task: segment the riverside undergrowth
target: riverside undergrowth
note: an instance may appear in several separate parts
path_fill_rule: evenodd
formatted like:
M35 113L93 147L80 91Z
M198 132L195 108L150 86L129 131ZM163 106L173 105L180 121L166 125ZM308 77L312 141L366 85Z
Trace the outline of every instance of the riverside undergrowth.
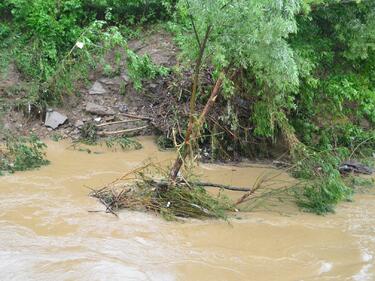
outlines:
M27 137L13 137L8 135L5 139L5 143L3 148L0 148L0 174L7 172L12 173L18 171L22 171L34 169L49 164L49 162L46 158L45 152L46 144L42 142L39 138L34 135Z
M306 211L313 212L319 214L323 214L334 211L335 205L344 200L350 200L351 197L354 191L345 181L339 172L338 168L342 162L348 155L347 151L324 151L318 152L310 150L309 155L304 159L297 160L295 168L291 171L293 176L300 180L300 182L295 190L295 195L296 201L299 207Z

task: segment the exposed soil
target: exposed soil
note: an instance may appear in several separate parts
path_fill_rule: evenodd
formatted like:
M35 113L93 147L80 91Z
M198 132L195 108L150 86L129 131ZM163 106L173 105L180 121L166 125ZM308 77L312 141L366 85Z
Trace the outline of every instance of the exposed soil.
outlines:
M141 127L150 124L147 128L134 131L134 134L145 135L153 133L152 121L158 113L154 106L156 98L160 100L166 100L165 85L167 78L160 78L153 81L144 81L142 92L136 91L128 77L126 67L122 68L120 76L107 77L101 72L92 72L89 78L91 82L88 86L77 86L77 95L65 96L61 107L51 109L65 115L68 119L65 123L54 130L45 126L45 113L37 112L32 112L32 108L21 108L16 106L24 93L10 96L6 94L9 90L13 90L23 83L21 76L14 65L10 65L6 75L0 78L0 92L3 104L7 105L3 110L1 126L14 135L25 135L32 132L44 139L55 135L64 138L71 138L75 139L79 137L79 129L84 123L93 122L99 125L105 123L131 119L130 115L147 117L151 120L140 120L133 122L117 124L103 127L105 131L112 132ZM165 30L146 34L140 39L130 41L128 46L140 55L148 54L155 64L171 67L176 64L176 55L177 49L173 43L170 35ZM94 105L105 112L87 112L87 105ZM100 88L101 92L93 95L92 88L94 84Z

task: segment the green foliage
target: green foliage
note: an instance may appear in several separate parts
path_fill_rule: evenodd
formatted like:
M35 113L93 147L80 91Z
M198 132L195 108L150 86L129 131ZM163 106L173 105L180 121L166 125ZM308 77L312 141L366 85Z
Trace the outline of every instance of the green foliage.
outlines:
M344 184L342 180L338 176L333 174L319 180L309 182L303 185L303 194L298 194L297 199L298 199L297 203L303 210L321 215L325 214L329 212L334 212L334 209L337 204L338 203L344 200L349 200L352 190Z
M175 0L149 0L145 1L141 0L82 0L81 2L85 11L92 16L118 23L129 24L145 23L163 20L169 18L174 8Z
M127 49L128 72L129 76L133 83L135 90L142 90L142 79L154 79L158 76L163 76L169 73L169 69L162 66L158 66L153 63L149 55L139 56L133 50Z
M115 136L113 137L109 137L104 140L105 145L109 148L115 150L119 148L124 151L133 150L138 150L142 148L142 144L136 140L129 138L125 136ZM89 145L96 145L98 142L98 127L92 122L86 122L80 129L80 137L79 142ZM89 152L90 154L92 150L86 149L84 150Z
M353 189L355 188L356 190L361 189L366 189L373 188L375 185L375 179L373 178L367 178L359 177L351 176L353 177L349 177L349 183Z
M44 150L46 146L39 138L34 135L29 136L31 137L23 137L19 138L7 136L5 141L6 149L2 152L0 149L0 173L6 171L11 172L28 170L38 168L49 163L49 161L45 159L45 155Z
M140 210L144 211L157 213L167 220L175 220L181 217L186 218L194 218L203 219L208 218L223 219L227 219L227 211L234 211L234 206L227 197L221 194L217 196L213 196L202 187L190 183L188 187L185 183L178 183L174 186L169 186L168 181L156 181L145 170L148 165L143 168L139 168L131 175L138 179L130 183L129 181L122 186L116 181L117 187L109 186L93 192L90 195L99 199L106 207L108 211L115 212L122 209ZM167 173L159 167L154 167L160 172L159 176L164 179ZM152 174L155 175L155 170Z
M116 149L118 147L122 150L126 151L129 150L138 150L142 148L142 144L136 140L123 136L119 136L115 137L106 138L105 143L108 148Z
M60 6L55 0L35 0L31 1L21 0L5 0L5 4L10 11L12 16L13 29L15 27L13 46L13 54L16 58L17 64L23 74L28 77L40 77L41 80L45 80L53 74L55 66L58 64L61 54L72 46L82 31L80 24L82 14L80 10L80 1L64 1Z
M293 176L301 180L299 185L295 194L296 196L297 203L302 209L319 214L324 214L328 212L333 212L336 204L343 200L348 200L352 194L352 190L344 181L339 172L338 168L344 159L349 156L348 150L345 149L334 152L326 151L317 152L309 150L304 158L298 161L293 170Z
M161 150L174 149L175 146L173 142L170 138L168 138L164 135L160 135L162 136L158 136L156 142L158 146L159 149Z
M259 1L248 1L244 0L238 1L201 1L195 0L185 1L181 0L179 4L180 17L184 18L188 22L190 17L193 19L198 37L201 43L208 29L210 29L207 47L206 64L214 66L216 75L227 67L244 69L256 77L258 83L264 87L276 89L283 92L287 90L295 90L298 84L297 66L293 58L293 53L285 39L291 33L296 32L297 28L294 15L299 9L299 0L290 0L281 2L269 0ZM179 39L186 57L194 60L198 55L199 49L195 33L191 32L186 36Z
M63 139L63 136L61 134L57 133L51 135L51 140L55 142L58 142Z
M108 53L114 51L117 63L122 62L121 52L115 52L119 48L126 48L125 41L119 31L119 26L124 23L135 23L151 21L161 17L167 17L173 9L174 1L148 1L134 0L130 1L120 0L70 0L66 1L48 0L4 0L0 7L0 12L8 16L6 23L0 22L0 32L1 44L5 51L0 53L0 63L6 62L3 57L8 58L12 57L23 78L32 83L27 102L40 107L44 107L48 104L59 102L64 94L74 93L76 83L87 79L89 71L95 69ZM144 77L152 77L164 70L150 67L147 59L142 59L143 66L147 69L135 69L135 78L145 75ZM120 70L111 66L104 65L104 73L109 76L115 75ZM135 83L139 85L139 79Z
M29 104L41 108L60 101L63 95L75 93L75 85L86 82L89 73L102 65L104 74L111 77L119 74L121 62L126 58L130 77L136 89L142 89L142 80L168 74L168 69L154 65L149 56L140 56L128 49L124 36L140 35L131 26L170 19L169 27L176 35L176 41L180 48L183 65L190 67L197 62L205 36L208 42L202 59L202 70L197 101L204 103L214 81L224 72L226 74L218 101L222 107L215 124L203 126L210 137L202 136L201 143L210 143L212 155L225 155L238 149L245 155L255 146L269 148L265 143L274 143L281 137L286 138L290 151L295 143L300 148L312 147L294 155L297 165L294 175L303 180L303 187L297 193L299 205L305 209L319 213L331 212L335 204L351 195L350 190L337 171L337 164L349 154L336 154L342 148L349 149L357 156L369 156L375 151L375 1L307 0L239 0L235 1L221 0L64 0L3 0L0 4L0 75L4 78L8 63L14 63L26 84L7 91L4 96L14 98L19 108ZM12 157L2 157L2 166L9 170L37 166L41 158L37 153L43 149L26 140L13 149L23 152ZM89 143L97 143L96 124L87 124L82 129L82 139ZM118 142L123 149L132 146L128 138L109 140L110 146ZM163 147L174 145L169 138L158 141ZM107 64L105 58L110 54L115 56L115 65ZM236 98L243 100L244 107L237 108ZM316 151L335 151L331 153L312 152ZM125 93L125 83L120 92Z
M80 140L81 142L86 144L93 145L97 143L98 136L97 135L98 128L97 127L93 122L86 122L80 129Z
M223 196L216 198L212 196L202 187L196 187L192 189L184 188L171 188L164 192L159 192L155 197L155 199L158 203L160 209L158 210L163 217L168 220L172 220L178 217L201 218L208 218L227 219L227 210L233 210L233 207L229 200Z
M325 148L332 146L351 146L354 139L361 141L374 133L375 117L375 82L374 78L375 70L375 31L375 1L354 1L343 4L336 3L332 1L322 1L326 4L311 4L315 7L308 13L297 18L299 31L290 41L295 53L300 75L301 85L299 90L295 97L296 106L290 117L301 139L308 144Z

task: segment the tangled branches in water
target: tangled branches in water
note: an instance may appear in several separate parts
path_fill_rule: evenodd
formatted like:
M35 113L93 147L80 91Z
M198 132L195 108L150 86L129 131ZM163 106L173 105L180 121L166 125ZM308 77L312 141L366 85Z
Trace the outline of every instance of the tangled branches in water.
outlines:
M107 211L114 214L121 209L125 209L158 213L168 220L173 220L179 218L209 218L226 219L227 215L227 211L234 211L234 205L230 203L229 199L222 195L215 197L207 192L203 187L195 183L180 179L176 182L170 182L166 180L168 172L154 165L148 164L126 174L122 177L98 190L92 190L90 195L96 198L105 206ZM158 180L154 175L159 175Z

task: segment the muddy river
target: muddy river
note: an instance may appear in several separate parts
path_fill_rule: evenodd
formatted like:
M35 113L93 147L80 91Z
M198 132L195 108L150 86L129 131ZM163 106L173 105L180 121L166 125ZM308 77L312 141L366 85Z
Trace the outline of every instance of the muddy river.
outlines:
M88 212L103 210L103 206L88 196L88 186L95 187L108 182L139 165L148 158L158 161L173 159L172 152L159 152L150 138L142 138L143 150L127 152L112 152L100 147L95 149L104 153L92 154L69 149L67 143L49 143L48 157L52 164L38 170L0 177L0 280L91 280L160 280L164 281L175 280L253 280L257 281L332 280L353 280L358 281L375 280L375 194L357 195L354 202L341 204L335 215L321 216L295 212L280 213L261 211L241 214L242 219L233 219L229 222L216 221L167 222L153 215L134 212L121 212L118 218L103 212ZM231 167L204 164L198 170L207 180L240 186L250 186L257 176L265 171L265 167Z

